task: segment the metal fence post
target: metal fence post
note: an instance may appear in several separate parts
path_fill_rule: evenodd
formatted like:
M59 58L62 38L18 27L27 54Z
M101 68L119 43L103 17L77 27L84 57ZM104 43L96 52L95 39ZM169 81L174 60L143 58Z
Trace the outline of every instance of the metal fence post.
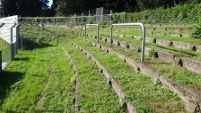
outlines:
M23 37L20 36L20 33L19 35L20 47L22 50L23 46ZM20 27L18 30L20 31Z
M17 24L16 29L16 36L15 49L15 54L18 54L18 34L19 36L18 30L19 26Z
M17 47L16 55L18 53L19 45L19 24L16 29L16 49Z
M84 34L86 39L86 24L84 28Z
M99 44L100 36L100 28L98 23L97 28L98 26L97 31L98 36L97 37L98 42Z
M13 37L13 28L18 24L14 24L10 29L11 39L10 44L11 56L11 60L13 60L15 55L14 53L15 51L14 50Z
M11 54L11 60L15 59L14 58L14 50L13 37L13 27L12 27L10 32L11 36L11 41L10 48L11 52L10 50Z
M2 51L0 51L0 73L2 70Z
M109 46L111 49L112 45L112 32L113 26L111 26L110 31L110 44Z
M110 12L110 21L112 21L112 9Z

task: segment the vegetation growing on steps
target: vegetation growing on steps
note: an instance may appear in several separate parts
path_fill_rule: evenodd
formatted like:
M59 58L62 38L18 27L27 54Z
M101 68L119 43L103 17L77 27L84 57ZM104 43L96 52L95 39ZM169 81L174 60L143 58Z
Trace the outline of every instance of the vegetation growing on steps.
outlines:
M200 82L201 77L200 74L196 74L187 70L186 69L175 64L173 63L175 62L169 63L168 63L162 60L158 59L156 59L149 57L146 54L145 59L145 64L149 66L151 69L155 70L164 75L176 81L180 84L193 91L199 94L201 94L200 89L199 91L201 84L201 80ZM125 49L114 45L113 48L116 51L136 60L139 61L140 57L140 53L137 53L129 49ZM100 41L101 45L105 45L105 42Z
M171 112L169 111L176 112L181 110L185 108L184 107L180 99L167 89L166 87L154 84L154 80L146 76L136 72L132 67L125 63L114 55L111 55L107 54L103 51L93 47L89 44L89 43L81 41L75 40L73 41L75 42L89 51L105 66L118 82L123 88L123 89L127 94L128 95L127 99L134 101L136 105L139 112L163 112L160 110ZM169 103L166 99L171 100L172 105L171 103L172 109L171 110L166 108L165 106L168 102ZM177 107L173 107L174 105L176 106L180 106L179 108ZM166 103L165 105L163 104Z
M191 29L191 33L190 36L194 38L198 38L201 39L201 23L193 25L190 29Z
M0 40L0 49L2 52L2 60L3 62L11 60L10 59L10 45L5 41L1 39Z
M57 46L52 45L51 47L47 47L35 49L31 51L20 51L20 52L15 59L6 69L1 75L3 81L6 73L13 72L18 73L22 73L21 77L18 81L11 85L11 89L6 89L2 92L7 94L2 98L1 97L2 103L2 110L9 111L20 112L24 111L28 111L32 112L36 110L41 111L49 111L53 110L66 111L73 111L72 107L73 105L73 93L74 91L70 79L73 74L71 70L69 62L61 50ZM43 90L46 86L45 82L49 74L50 78L48 82L47 90L45 90L44 100L39 104L41 105L36 105L36 102L40 99L40 95ZM48 73L49 69L49 63L52 59L52 73ZM51 48L53 49L54 57L50 59L51 54L50 49Z
M98 69L97 65L84 55L85 54L81 52L69 43L66 43L65 41L61 43L66 49L69 53L73 59L76 65L78 71L79 81L79 96L78 94L80 112L116 112L120 113L124 112L120 109L119 104L119 99L112 89L111 87L106 84L106 80L103 75L99 72L99 67Z
M156 49L163 50L167 51L171 53L176 57L183 57L183 56L187 57L191 57L191 58L200 60L201 58L201 54L193 51L191 50L189 50L177 49L171 46L163 46L149 42L147 42L146 45L146 47L151 47L152 49ZM116 40L128 42L132 44L141 45L141 41L134 38L128 37L123 37L113 36L114 41L116 38ZM199 39L183 38L178 38L179 40L183 42L184 41L188 43L193 43L200 44L200 43ZM106 34L110 33L105 29L103 32L102 30L102 37L106 37L110 38L110 36ZM94 30L90 29L89 28L88 33L91 34L96 35L96 33L94 33ZM133 31L129 29L125 29L127 30L123 30L123 31L131 33ZM90 36L86 38L91 40L92 37ZM162 38L166 39L166 37L164 36L159 37ZM169 37L168 40L172 41L171 37L170 39ZM106 45L110 43L106 42L105 42ZM123 34L121 31L120 34ZM116 30L115 34L117 32ZM173 36L172 38L174 38ZM176 40L175 38L174 40Z
M146 32L146 37L161 39L164 39L174 41L178 41L190 43L197 44L201 45L200 39L198 37L197 39L195 38L199 36L199 25L194 25L198 27L190 27L192 29L196 30L193 33L193 30L192 30L191 34L193 35L194 33L194 38L185 38L179 37L180 31L170 30L169 32L173 31L179 35L177 36L169 36L168 34L164 34L160 35L152 34L151 33L150 29L147 29ZM137 36L142 36L142 31L140 27L136 27L132 26L134 27L125 27L117 28L113 28L113 32L114 36L116 34L123 34ZM109 27L105 27L107 28L101 28L100 30L101 32L100 31L100 36L105 36L110 37L110 31ZM90 28L86 30L91 34L96 35L97 35L96 31L92 28ZM165 31L160 30L163 28L158 28L161 29L156 31L163 32ZM186 33L190 35L190 33L186 32L184 33ZM188 27L186 28L187 30L188 28ZM145 26L146 28L146 23ZM164 27L163 29L165 29ZM154 30L154 27L153 28Z

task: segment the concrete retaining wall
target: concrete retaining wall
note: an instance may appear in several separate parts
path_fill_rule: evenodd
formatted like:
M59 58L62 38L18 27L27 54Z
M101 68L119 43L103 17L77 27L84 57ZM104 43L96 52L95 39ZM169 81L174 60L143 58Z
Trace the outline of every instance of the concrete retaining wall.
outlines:
M161 39L156 39L156 44L157 44L165 46L169 46L173 45L172 42L172 41Z
M183 66L192 71L196 73L201 74L201 62L200 61L192 60L194 59L186 58L183 57L181 58L183 62Z
M173 41L173 46L177 48L185 49L194 50L195 52L196 48L193 44L182 42L177 41Z

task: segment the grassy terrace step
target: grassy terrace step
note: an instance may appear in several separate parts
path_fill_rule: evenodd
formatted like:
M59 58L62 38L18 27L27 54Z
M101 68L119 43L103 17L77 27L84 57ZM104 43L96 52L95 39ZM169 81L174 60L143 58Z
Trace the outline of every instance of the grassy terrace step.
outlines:
M99 71L99 70L95 63L91 61L85 56L83 55L85 54L79 51L73 46L68 43L64 43L61 45L63 45L71 56L77 68L79 79L79 86L78 101L79 99L78 105L80 109L80 112L123 112L120 108L118 104L118 98L117 96L111 88L106 84L106 80Z
M171 78L171 79L175 80L186 87L187 88L196 92L196 93L200 94L199 88L201 87L196 85L199 84L200 84L200 76L197 75L187 71L185 69L181 69L180 67L173 65L170 63L164 63L163 61L150 59L145 59L148 60L148 61L144 64L149 65L149 67L155 70L158 70L162 75L166 75L166 76ZM123 50L117 49L116 48L116 47L112 49L117 50L115 51L120 52L124 54L127 54L127 56L135 56L136 58L136 54L130 55L131 54L130 52L132 51L126 51L126 49L121 49ZM125 57L121 55L116 53L118 56L124 59ZM197 99L197 96L194 96L194 99L192 98L194 101L196 97ZM192 79L196 77L196 78L198 79L194 80ZM182 91L181 93L184 92L180 89L176 89ZM189 91L186 89L185 89L187 93ZM163 70L161 73L160 69ZM131 63L131 61L127 61L130 63ZM180 71L178 73L178 70L182 70ZM140 59L139 57L136 59ZM166 71L164 72L164 70L168 70ZM191 93L194 95L197 95L195 94ZM186 100L184 97L184 101ZM150 72L153 74L155 73ZM183 87L178 86L181 88ZM151 64L153 66L150 66ZM162 68L157 68L160 67ZM103 46L102 48L104 48ZM136 67L135 65L134 67ZM169 72L170 70L170 74ZM125 52L122 52L123 51ZM186 74L188 75L185 75Z
M187 70L186 70L183 68L179 66L175 65L174 66L174 62L167 62L159 59L155 59L151 58L147 55L145 55L145 60L147 60L150 64L154 64L156 63L157 65L157 61L159 64L168 65L169 65L174 69L185 70L182 75L186 74L184 73L189 73L189 75L193 76L192 75L199 77L197 78L201 77L199 75L201 74L196 74ZM129 49L125 49L121 47L113 45L114 47L113 49L132 58L135 60L139 61L140 59L141 53L139 53L135 51ZM106 42L101 41L100 43L105 46L108 46L108 43ZM164 73L168 73L168 71L165 71L163 72L161 69L160 73ZM95 41L97 40L91 39L89 40L93 41ZM176 67L178 68L173 68ZM158 66L154 66L156 67ZM175 72L174 74L176 74Z
M146 30L147 35L154 36L154 35L157 36L167 36L181 38L187 38L191 37L188 35L190 34L188 29L184 27L185 28L169 27L146 27L146 26L145 24ZM133 34L138 35L136 34L140 35L141 30L142 31L140 27L126 27L122 28L120 27L113 30L117 33L120 32L124 34L131 34L135 35ZM134 31L136 33L131 33Z
M191 58L187 58L190 56L186 54L183 55L185 56L183 56L178 53L170 51L168 51L164 49L158 49L157 47L149 46L147 47L145 47L145 54L161 59L167 62L175 62L175 64L177 64L186 68L191 71L196 73L201 74L200 65L201 67L201 61L197 60L196 61L194 57L193 59ZM123 48L129 48L138 52L140 47L139 45L136 45L122 41L121 41L114 39L113 42L114 44L119 46ZM109 38L100 38L100 40L107 41L109 41ZM200 57L196 58L199 59L199 58Z
M169 39L170 40L156 38L152 38L146 37L146 41L151 43L153 44L157 44L163 46L171 46L178 49L188 50L195 51L199 53L201 53L201 44L197 45L199 44L194 44L187 42L180 41L176 41ZM138 39L142 40L141 39L141 37L139 36L125 35L119 34L121 35L115 35L114 33L114 36L124 37L128 37ZM187 39L190 41L191 41L191 39ZM199 41L198 39L197 41Z
M172 62L183 67L187 68L189 70L198 74L201 74L200 65L201 67L201 55L197 53L195 54L191 53L193 52L188 52L188 53L178 50L173 49L173 50L169 48L169 50L164 49L166 48L156 46L148 45L148 48L146 44L145 50L145 54L161 59L167 62ZM137 52L139 52L140 49L139 40L135 41L136 40L128 40L130 41L135 43L136 44L130 43L129 43L122 41L114 39L113 40L113 44L117 45L124 48L130 48L131 50L135 50L134 53ZM104 45L108 46L110 39L106 37L101 37L100 40L102 40L108 43L104 43ZM126 39L122 39L120 40L124 40ZM93 36L93 37L97 38L94 36ZM94 41L96 41L95 39Z
M153 50L160 50L168 52L174 55L172 56L175 57L190 57L196 60L201 60L201 54L199 53L197 53L193 51L187 50L177 49L173 47L168 47L155 44L147 42L146 44L146 48L147 47ZM134 48L133 45L135 45L139 47L140 49L141 45L142 42L140 40L124 37L114 37L113 40L114 43L123 42L124 42L126 43L122 45L128 44L126 45L130 45L129 49L130 48L132 49ZM101 37L100 39L107 41L109 44L110 38L108 37ZM126 46L125 48L127 48Z
M74 97L75 109L75 113L78 113L80 108L79 109L78 103L79 99L78 101L79 86L78 72L75 64L72 58L65 48L62 46L62 48L64 51L66 55L70 61L71 66L73 71L75 75L76 76L72 77L71 82L74 82L75 84L75 93Z
M63 53L63 52L59 47L54 44L56 43L52 43L47 46L43 46L33 49L35 50L19 51L19 52L14 61L11 62L1 75L1 80L0 84L1 88L1 107L3 111L21 112L25 111L34 112L34 111L41 112L49 112L47 111L55 112L62 111L60 112L69 111L74 111L73 102L72 102L74 94L74 89L73 85L70 80L73 74L71 70L69 61ZM51 61L51 66L50 64Z
M159 35L155 35L149 34L148 30L146 33L147 37L153 37L146 40L149 41L151 41L153 43L157 43L157 44L165 46L169 46L168 43L169 43L176 48L186 49L195 51L200 52L201 52L201 46L200 39L192 38L183 38L175 36L163 35L165 34L158 36ZM117 34L128 34L126 35L120 35L122 36L131 37L140 39L140 37L142 33L141 29L138 29L137 31L130 28L125 28L123 29L114 29L113 31L114 35ZM110 32L107 32L111 30L107 28L102 28L100 31L102 36L108 36L108 37L110 36ZM96 33L95 30L94 30L90 28L90 29L87 30L95 34ZM167 44L166 45L164 41L166 41ZM180 35L180 33L177 34ZM162 30L161 32L163 32Z
M11 57L10 52L10 44L9 44L5 41L1 39L0 40L0 49L2 52L2 60L3 62L11 60L10 59L10 55Z
M95 48L91 45L89 43L77 40L73 40L73 43L74 42L86 49L96 57L108 70L114 77L115 80L121 85L123 89L126 93L128 99L135 102L138 112L179 112L177 111L185 112L184 105L179 98L170 91L164 86L158 85L156 84L156 80L150 78L134 70L134 68L130 66L117 57L113 54L111 55L106 53L105 51Z
M47 109L61 109L62 112L73 112L74 110L74 108L72 104L74 95L74 89L75 89L72 82L70 82L70 80L74 75L71 70L70 66L70 62L66 57L64 53L61 49L61 48L59 47L51 49L53 55L52 55L51 59L53 63L52 64L52 73L50 76L48 87L45 93L44 94L43 98L41 98L41 102L37 105L38 110L42 109L46 110Z
M120 99L119 104L120 102L120 107L129 113L137 113L136 108L134 104L135 103L129 102L131 101L126 100L126 95L124 91L123 91L121 87L116 81L117 80L114 80L112 76L104 66L92 55L91 54L91 53L86 50L83 49L83 48L76 44L72 42L73 45L78 49L82 51L83 51L84 54L93 61L94 61L99 68L99 70L102 74L103 72L103 74L107 80L107 84L111 86L113 87L111 88L113 88Z
M146 42L150 42L148 43L153 45L157 44L158 45L170 47L178 49L187 50L195 51L199 53L201 53L201 44L199 42L195 42L198 43L200 44L193 44L191 41L195 39L183 39L180 41L176 40L175 42L175 39L170 39L166 40L168 39L152 38L148 38L147 36L146 41ZM125 35L119 34L121 35L115 35L114 33L114 36L125 38L127 37L136 39L141 40L141 36ZM194 40L198 41L200 40L196 39ZM183 41L186 40L186 42ZM105 36L107 36L106 34Z
M182 41L183 39L188 41L189 38L187 37L189 34L189 30L186 30L186 28L169 27L165 28L167 27L146 27L146 25L144 26L148 29L146 29L146 33L148 37L159 38L172 39L176 41L176 40L178 41ZM123 34L134 35L141 36L142 29L140 28L142 27L131 26L133 27L117 27L113 28L114 33L119 34ZM108 28L101 28L101 33L107 33L109 36L109 31L111 30ZM180 34L183 34L184 37L180 36ZM193 43L194 42L196 43L195 39L193 39ZM179 35L176 35L177 34Z

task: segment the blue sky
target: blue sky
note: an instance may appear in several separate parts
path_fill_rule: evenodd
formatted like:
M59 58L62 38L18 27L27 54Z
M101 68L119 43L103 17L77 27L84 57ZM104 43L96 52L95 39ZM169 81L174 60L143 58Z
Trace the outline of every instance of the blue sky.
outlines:
M52 5L52 1L54 0L49 0L49 1L48 5L51 6Z

